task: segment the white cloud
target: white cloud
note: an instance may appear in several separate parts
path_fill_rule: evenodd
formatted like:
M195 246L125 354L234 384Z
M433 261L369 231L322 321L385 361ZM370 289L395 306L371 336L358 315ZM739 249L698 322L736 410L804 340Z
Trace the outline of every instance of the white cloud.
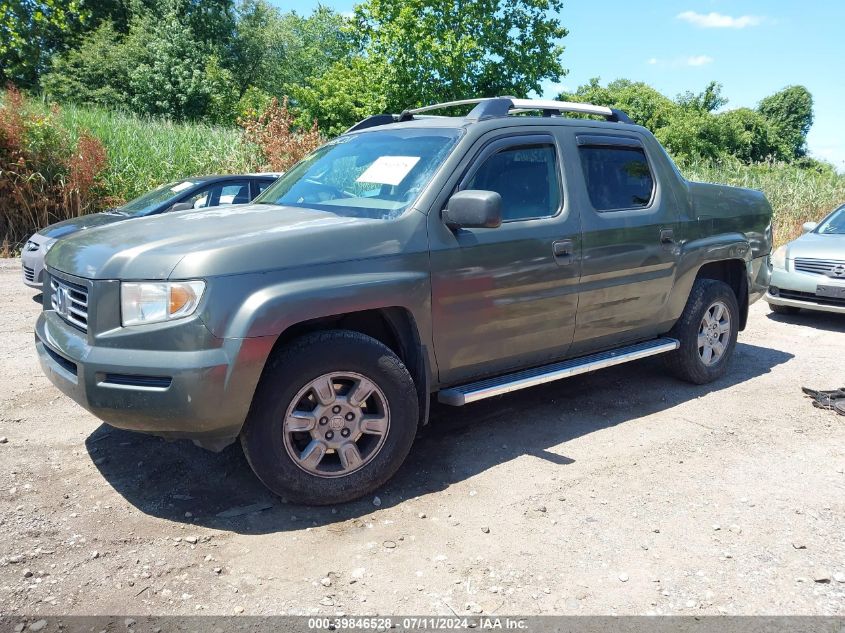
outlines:
M683 56L668 60L664 60L654 57L647 59L647 64L654 66L659 66L672 68L687 67L701 67L712 63L716 60L710 56L706 55L696 55L692 56Z
M680 20L685 21L702 28L730 28L739 29L750 27L757 26L763 22L763 18L758 16L748 15L735 17L714 12L703 14L692 11L685 11L675 16Z
M711 57L706 55L698 55L686 58L685 62L687 66L702 66L707 65L713 62L715 60Z

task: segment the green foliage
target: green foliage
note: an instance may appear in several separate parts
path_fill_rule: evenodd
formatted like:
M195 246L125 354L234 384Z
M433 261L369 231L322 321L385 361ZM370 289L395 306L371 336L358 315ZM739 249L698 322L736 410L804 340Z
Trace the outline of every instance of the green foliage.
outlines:
M115 29L111 22L106 22L82 38L78 47L55 59L51 71L44 75L42 82L45 91L53 99L62 103L73 102L87 103L113 107L122 107L128 104L130 94L129 75L131 67L127 47L119 45L122 37Z
M391 74L388 66L370 58L355 57L349 60L337 62L321 77L307 86L290 86L291 95L303 113L299 121L300 125L307 126L311 120L316 119L321 129L327 135L334 136L342 133L356 122L373 114L385 112L387 108L387 99L386 94Z
M206 113L210 96L209 85L204 81L207 58L203 54L201 44L173 7L157 21L150 20L146 25L147 39L144 46L129 73L129 83L132 109L140 114L162 115L177 119L199 119ZM143 28L140 24L133 24L133 35Z
M82 131L87 130L107 147L109 166L103 177L103 189L106 194L118 201L131 199L162 183L194 175L218 173L235 173L256 171L262 163L255 147L243 142L243 135L238 128L216 126L200 123L178 123L156 118L116 112L100 107L67 105L59 113L60 121L72 138L77 138Z
M366 0L355 8L355 35L365 56L392 69L386 98L390 108L397 110L416 105L469 97L502 94L526 95L532 91L539 92L542 80L559 80L566 72L561 63L563 48L559 41L568 34L555 16L562 8L562 0L479 0L472 2L457 0Z
M595 77L571 94L561 94L559 98L572 101L587 102L618 108L624 111L637 123L649 128L673 156L681 160L692 161L700 159L715 161L732 157L747 163L767 161L792 161L805 155L806 136L812 122L812 96L802 87L792 87L763 100L758 110L743 108L719 112L729 102L722 94L722 85L712 81L701 93L687 92L672 100L646 84L622 79L613 81L604 88Z
M783 152L790 158L799 158L806 155L806 138L813 122L813 98L807 89L802 86L790 86L781 91L762 100L759 107L759 112L772 123L778 136L783 140Z
M714 112L728 104L728 99L721 95L722 85L712 80L703 92L696 94L690 91L688 91L678 97L677 102L682 108L699 112L706 113Z
M255 107L257 95L265 106L273 96L282 97L290 92L286 86L303 84L307 77L321 77L336 61L347 58L351 44L344 16L320 6L308 17L282 12L264 0L243 0L236 7L233 0L110 0L98 14L99 26L86 32L75 46L54 57L50 71L43 75L40 83L50 98L68 102L124 107L142 114L229 124Z
M251 87L270 95L280 97L287 93L286 86L303 84L308 77L320 77L335 62L346 57L350 51L350 37L344 29L347 21L344 17L328 8L320 6L307 18L292 12L283 14L264 0L245 0L238 10L239 17L232 42L229 64L239 85L239 98Z
M74 41L90 17L89 8L80 0L4 0L0 6L0 86L10 82L27 89L36 86L40 75L44 70L51 55L67 49Z

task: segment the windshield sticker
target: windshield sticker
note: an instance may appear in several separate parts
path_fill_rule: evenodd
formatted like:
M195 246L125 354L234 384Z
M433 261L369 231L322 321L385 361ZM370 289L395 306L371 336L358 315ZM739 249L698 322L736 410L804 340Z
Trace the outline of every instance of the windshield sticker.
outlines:
M390 185L394 186L399 185L421 158L420 157L408 156L382 156L375 160L356 180L357 182Z
M195 184L190 181L185 181L171 187L170 191L174 193L180 192L193 186Z

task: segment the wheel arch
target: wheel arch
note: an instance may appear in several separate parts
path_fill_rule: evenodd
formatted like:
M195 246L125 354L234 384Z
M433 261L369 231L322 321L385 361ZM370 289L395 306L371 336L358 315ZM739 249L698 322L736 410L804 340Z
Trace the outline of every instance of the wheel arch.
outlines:
M694 280L703 279L708 279L725 282L732 289L736 297L740 312L739 331L746 329L749 308L748 279L746 261L738 259L728 259L705 263L699 269Z
M412 377L416 387L420 411L419 424L424 425L428 423L429 401L429 392L431 381L431 372L427 351L422 341L415 318L407 308L398 306L389 306L342 313L319 317L290 325L279 335L270 352L268 359L293 341L305 335L320 331L337 329L355 331L378 340L394 352L406 366Z

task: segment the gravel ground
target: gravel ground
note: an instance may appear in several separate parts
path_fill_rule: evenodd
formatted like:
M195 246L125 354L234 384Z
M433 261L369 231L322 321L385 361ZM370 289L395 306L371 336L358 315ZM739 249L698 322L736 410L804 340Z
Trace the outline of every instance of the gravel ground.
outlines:
M21 285L17 260L0 261L0 614L529 614L845 614L845 418L812 407L799 387L835 388L845 385L845 316L815 314L774 318L762 302L754 305L728 377L710 386L692 387L665 376L658 358L642 361L456 409L437 408L398 476L374 497L336 508L314 509L281 504L253 477L237 445L214 455L191 445L110 429L52 387L38 367L31 338L41 296Z

